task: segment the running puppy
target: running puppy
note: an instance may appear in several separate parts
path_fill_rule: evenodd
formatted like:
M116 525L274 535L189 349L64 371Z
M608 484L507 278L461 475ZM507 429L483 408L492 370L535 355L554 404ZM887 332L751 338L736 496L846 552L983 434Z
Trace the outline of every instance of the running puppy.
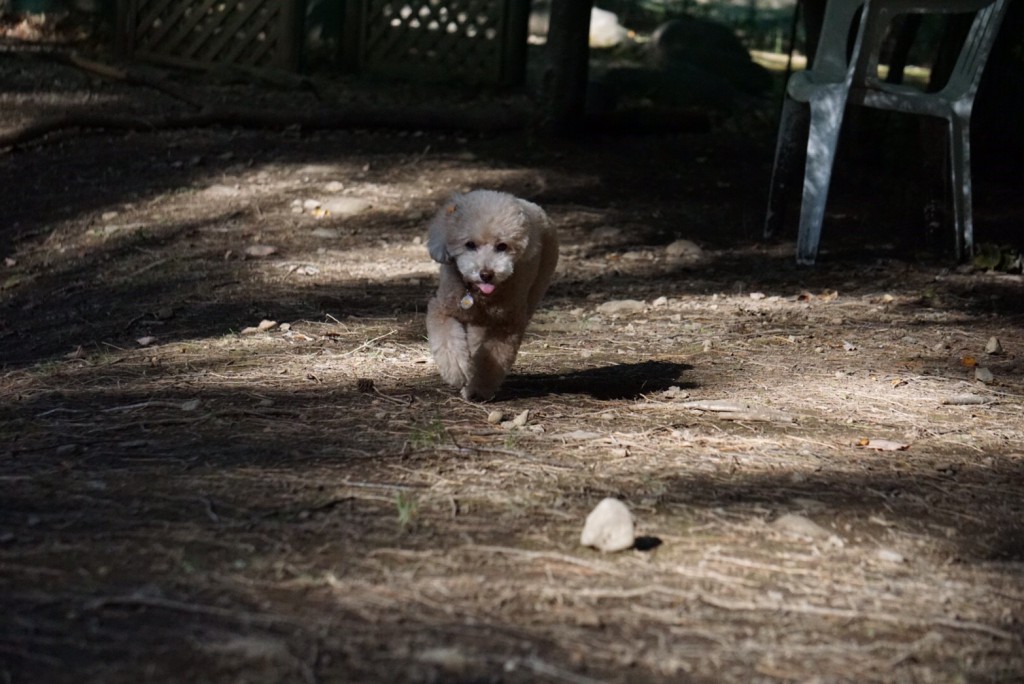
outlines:
M430 348L444 381L458 389L466 400L486 400L492 398L514 362L527 325L548 286L558 260L558 241L554 228L542 209L534 204L505 193L485 190L477 190L461 195L457 194L438 212L429 225L428 248L431 257L441 264L439 289L427 308L427 329Z

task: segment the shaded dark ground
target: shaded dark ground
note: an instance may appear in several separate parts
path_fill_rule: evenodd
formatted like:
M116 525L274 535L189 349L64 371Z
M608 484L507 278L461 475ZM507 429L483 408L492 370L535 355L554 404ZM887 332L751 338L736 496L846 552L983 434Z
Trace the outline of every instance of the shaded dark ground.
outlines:
M459 681L1018 681L1023 674L1022 500L1022 277L959 270L941 257L946 237L925 233L923 208L942 185L886 140L904 126L855 121L835 190L819 268L797 269L790 246L758 243L774 134L770 104L697 133L607 135L557 142L529 133L489 136L376 131L318 132L216 129L126 134L72 131L0 155L0 398L0 673L7 681L58 682ZM427 363L421 316L434 273L420 243L425 219L450 191L482 186L516 192L545 206L563 234L563 265L512 378L491 406L458 402ZM175 105L148 91L96 81L64 66L3 55L5 126L61 109L115 108L144 116ZM576 544L585 512L604 496L622 497L636 512L641 532L663 541L655 550L603 557ZM1019 244L1022 208L1018 175L988 172L982 156L976 179L977 241ZM792 414L794 422L730 421L682 405L686 399L736 399ZM354 216L316 216L291 210L296 200L329 198L330 181L373 207ZM305 106L310 94L234 85L210 87L209 95L280 108ZM828 539L788 535L773 524L786 512L805 514L830 532ZM508 431L485 420L492 409L509 417L529 409L529 428ZM597 305L622 298L646 301L642 312L601 316ZM875 452L851 446L863 437L903 440L907 451ZM683 237L704 248L694 259L667 258L664 246ZM262 319L291 323L291 329L239 334ZM994 370L995 384L976 384L969 358ZM950 407L941 398L976 393L985 404ZM271 258L242 258L253 243L277 247ZM982 349L990 336L1000 337L1005 352L988 358Z

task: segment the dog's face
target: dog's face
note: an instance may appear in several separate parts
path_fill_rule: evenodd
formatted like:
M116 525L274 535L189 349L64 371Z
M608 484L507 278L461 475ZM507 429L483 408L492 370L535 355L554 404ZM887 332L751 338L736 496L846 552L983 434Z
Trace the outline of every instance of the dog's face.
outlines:
M537 250L531 239L531 218L524 202L506 194L488 191L477 191L462 195L458 195L438 213L431 225L428 247L432 257L442 263L453 263L468 287L486 296L492 294L514 274L517 262L529 257Z

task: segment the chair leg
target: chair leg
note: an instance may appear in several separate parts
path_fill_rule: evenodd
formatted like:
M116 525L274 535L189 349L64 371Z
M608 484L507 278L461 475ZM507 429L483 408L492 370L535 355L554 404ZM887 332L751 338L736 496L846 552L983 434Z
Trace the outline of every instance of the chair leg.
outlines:
M954 215L954 225L956 232L956 257L958 261L971 258L973 254L973 220L971 170L970 163L969 119L954 116L949 121L950 178Z
M812 101L810 129L808 139L806 164L797 248L797 263L811 266L816 260L831 177L845 106L845 97L836 96Z
M766 240L774 238L778 233L785 219L785 208L789 194L789 187L794 179L794 170L799 154L803 147L799 142L807 122L807 106L785 97L780 119L776 150L769 188L768 202L763 235Z

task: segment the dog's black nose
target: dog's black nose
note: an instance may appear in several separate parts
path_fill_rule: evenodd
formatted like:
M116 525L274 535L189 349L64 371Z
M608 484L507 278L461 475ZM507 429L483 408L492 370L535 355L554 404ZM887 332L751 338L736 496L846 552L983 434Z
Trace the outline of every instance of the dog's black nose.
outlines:
M494 272L491 270L481 270L479 274L480 280L485 283L489 283L493 280L494 276Z

